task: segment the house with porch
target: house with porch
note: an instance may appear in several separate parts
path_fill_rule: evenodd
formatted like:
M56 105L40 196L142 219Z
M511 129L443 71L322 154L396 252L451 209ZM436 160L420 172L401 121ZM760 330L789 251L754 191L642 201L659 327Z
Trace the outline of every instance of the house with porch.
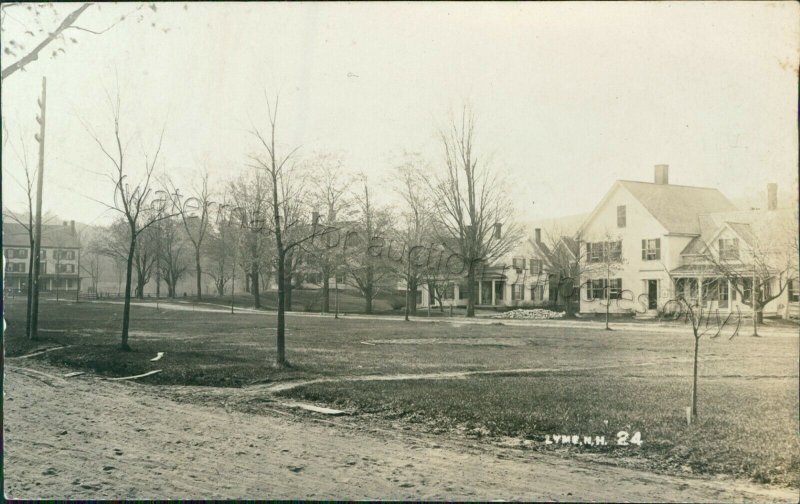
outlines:
M556 266L552 260L552 253L542 239L542 228L535 228L532 236L527 236L509 253L478 269L476 281L474 288L476 293L476 306L480 308L551 306L558 301L557 289L558 281L552 279ZM442 282L438 278L435 282L423 283L418 301L419 306L433 305L438 307L439 296L430 294L437 289L441 290L441 302L443 306L463 307L467 305L468 291L465 278L459 276Z
M80 245L73 220L62 225L42 225L42 238L40 262L40 292L57 291L76 291L80 285ZM3 222L4 280L4 290L26 294L31 252L28 231L21 224L10 222Z
M792 229L797 230L797 220L793 209L777 209L777 186L769 184L767 210L741 211L717 189L669 184L668 165L656 165L653 183L618 180L598 204L581 227L576 238L580 247L580 313L606 313L654 315L669 302L681 296L708 309L725 313L738 308L744 312L743 305L748 302L745 281L732 285L736 280L731 267L752 268L758 233L773 234L772 243L781 243L774 256L791 255ZM767 305L764 313L789 315L797 303L796 272L780 270L780 264L770 265L775 275L767 283L781 295ZM734 298L733 291L744 291L745 300ZM761 244L771 241L765 236Z

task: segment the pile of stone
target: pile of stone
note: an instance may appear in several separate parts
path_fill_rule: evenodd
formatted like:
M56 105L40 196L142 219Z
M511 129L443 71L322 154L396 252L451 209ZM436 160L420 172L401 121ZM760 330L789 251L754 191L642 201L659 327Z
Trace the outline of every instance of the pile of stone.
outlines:
M563 318L565 316L565 312L556 312L545 309L517 309L495 315L491 318L500 319L523 319L534 320L557 319Z

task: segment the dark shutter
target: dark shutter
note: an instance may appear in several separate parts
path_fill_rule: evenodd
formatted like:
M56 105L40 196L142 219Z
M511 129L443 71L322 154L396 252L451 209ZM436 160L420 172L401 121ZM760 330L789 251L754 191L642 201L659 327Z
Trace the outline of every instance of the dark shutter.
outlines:
M659 260L661 259L660 254L660 238L659 238L655 240L656 248L656 259Z

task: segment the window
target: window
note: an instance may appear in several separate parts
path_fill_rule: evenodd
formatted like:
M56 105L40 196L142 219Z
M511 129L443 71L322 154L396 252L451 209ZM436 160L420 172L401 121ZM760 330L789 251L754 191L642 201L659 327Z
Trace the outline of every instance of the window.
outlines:
M512 285L512 291L511 293L512 297L512 301L515 300L523 300L524 298L524 286L520 284L519 285L515 284L516 285Z
M524 269L525 263L525 262L524 258L513 258L512 261L513 268L519 272L520 272Z
M750 300L752 292L752 279L748 278L743 279L742 294L742 302L746 303L750 303Z
M40 259L46 259L47 257L47 250L43 249L41 249L40 252Z
M6 249L6 257L12 259L24 259L28 257L28 249Z
M9 272L19 272L24 273L26 268L26 267L25 263L6 263L6 271Z
M608 297L611 299L620 299L622 288L622 279L617 278L615 279L611 279L609 283L606 279L598 279L592 280L587 286L587 295L589 299L606 299L606 294L608 289Z
M532 275L538 275L542 273L543 269L543 264L542 260L538 259L529 259L529 269Z
M47 262L45 261L40 261L40 265L39 272L40 275L48 273L47 272Z
M728 308L729 294L728 283L726 279L720 279L718 285L719 308Z
M608 242L597 242L595 243L587 242L587 262L603 262L607 260L612 261L618 261L621 257L621 241L610 241Z
M719 256L720 260L735 260L739 259L739 249L738 238L732 238L728 239L719 239Z
M626 228L626 205L621 205L617 207L617 226L620 228Z
M448 283L445 288L444 290L443 297L445 299L454 299L454 288L455 284L453 283Z
M544 285L531 285L530 288L530 301L542 301L544 293Z
M610 284L609 295L610 299L620 299L621 295L622 287L622 279L616 278L618 279L611 279Z
M60 273L74 273L75 271L75 265L71 264L58 264L57 267L57 271Z
M459 284L459 300L463 300L468 298L468 290L466 282Z
M788 294L788 298L789 302L796 302L800 301L800 293L798 290L794 280L790 280L787 286Z
M648 260L646 261L656 260L660 260L660 239L656 239L642 240L642 260Z

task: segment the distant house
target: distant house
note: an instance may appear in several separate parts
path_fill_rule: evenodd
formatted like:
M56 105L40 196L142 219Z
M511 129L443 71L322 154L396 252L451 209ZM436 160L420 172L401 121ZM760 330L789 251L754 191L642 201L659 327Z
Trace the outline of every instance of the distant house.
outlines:
M80 246L74 221L66 222L61 225L42 225L42 240L40 262L40 292L79 290L80 280L79 268L80 262ZM5 274L4 289L26 292L31 253L28 231L20 224L4 222L3 231L4 268Z
M563 272L559 264L553 261L553 253L542 239L541 228L535 228L532 236L525 237L511 252L497 259L487 266L479 269L474 288L476 293L476 307L542 306L554 306L561 302L557 289L560 276ZM446 306L466 307L468 290L465 277L456 276L445 283L442 304ZM419 305L426 306L430 298L431 305L438 305L437 300L429 297L434 288L431 284L422 284ZM562 245L558 243L559 251ZM570 245L564 245L569 250Z
M654 183L619 180L613 185L580 228L578 236L582 253L580 311L584 313L603 313L609 303L611 313L643 313L654 314L669 301L681 296L708 309L725 313L735 309L746 310L728 276L723 274L719 264L729 264L734 257L744 268L760 234L795 232L797 224L793 211L777 209L776 187L770 183L767 211L739 211L718 189L668 184L668 165L656 165ZM768 304L763 312L787 316L797 303L797 273L782 296ZM607 258L597 251L614 250L620 258L609 268L604 268ZM774 289L780 289L777 264L776 277L771 280Z

